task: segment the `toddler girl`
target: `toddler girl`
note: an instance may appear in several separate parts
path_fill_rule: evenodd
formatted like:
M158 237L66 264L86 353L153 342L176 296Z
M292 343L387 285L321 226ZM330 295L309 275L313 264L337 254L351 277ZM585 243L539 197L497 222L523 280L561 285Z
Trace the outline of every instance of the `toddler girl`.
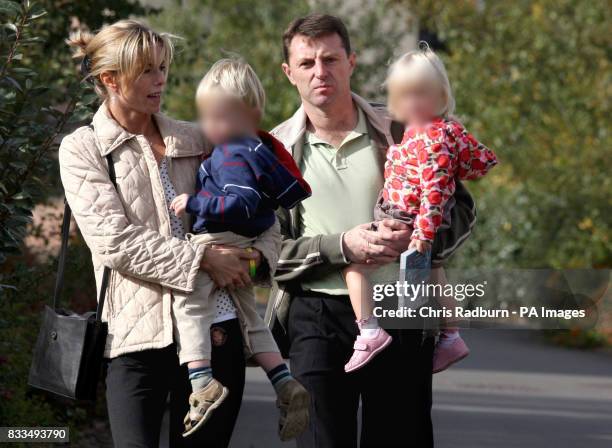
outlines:
M402 220L413 229L408 249L414 249L419 257L429 263L433 241L438 230L450 224L450 208L454 205L455 179L478 179L498 162L493 152L481 144L452 116L454 100L444 65L437 55L425 44L418 50L409 52L398 59L390 68L387 80L388 94L388 108L394 119L405 124L405 132L401 143L388 148L384 171L385 183L374 211L375 220L390 218ZM360 333L355 343L353 355L344 368L348 373L365 365L391 342L391 336L379 326L373 314L373 306L367 274L373 268L363 264L352 264L343 270L352 305L356 315ZM443 370L466 356L469 352L456 327L447 325L442 330L434 352L434 373ZM439 305L454 309L454 297L438 298ZM433 269L433 281L444 282L443 269ZM453 252L466 238L457 238L457 242L451 246Z

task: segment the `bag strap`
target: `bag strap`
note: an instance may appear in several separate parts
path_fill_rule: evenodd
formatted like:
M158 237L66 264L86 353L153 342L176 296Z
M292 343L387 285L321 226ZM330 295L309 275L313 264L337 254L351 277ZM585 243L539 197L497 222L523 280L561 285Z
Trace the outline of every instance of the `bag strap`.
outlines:
M56 281L53 299L53 310L57 309L63 287L66 257L69 237L69 232L71 217L71 209L66 199L64 199L64 213L61 232L62 238L59 255ZM96 313L96 321L100 323L110 274L110 268L105 266L103 272ZM113 159L110 153L106 157L108 165L109 177L114 187L117 188L116 178Z

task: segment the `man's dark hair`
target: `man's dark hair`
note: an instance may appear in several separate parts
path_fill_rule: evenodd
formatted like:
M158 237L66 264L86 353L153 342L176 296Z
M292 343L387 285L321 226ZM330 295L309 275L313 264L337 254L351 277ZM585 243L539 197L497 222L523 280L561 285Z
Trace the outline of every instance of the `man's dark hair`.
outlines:
M289 47L293 38L298 35L303 35L312 38L316 38L327 35L333 34L337 34L340 38L348 56L351 52L351 47L348 32L344 23L337 17L325 14L314 13L304 17L298 18L291 22L283 35L283 51L285 63L289 61Z

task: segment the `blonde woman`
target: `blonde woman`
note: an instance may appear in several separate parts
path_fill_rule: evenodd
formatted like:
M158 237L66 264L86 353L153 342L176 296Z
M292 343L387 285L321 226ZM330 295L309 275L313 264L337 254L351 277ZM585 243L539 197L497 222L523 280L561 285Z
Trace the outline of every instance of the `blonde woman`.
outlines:
M274 236L264 231L253 243L252 250L222 246L206 247L184 240L185 231L191 227L188 217L178 218L168 208L176 192L194 193L197 169L208 145L195 124L171 119L159 111L173 54L171 35L156 32L138 21L123 20L103 28L96 34L82 33L71 36L68 42L75 50L85 76L93 85L102 102L90 125L81 127L63 139L59 152L60 172L67 200L72 209L79 228L91 252L98 286L104 265L112 268L103 316L110 328L104 354L108 361L106 378L108 411L115 447L158 447L162 418L170 395L170 446L227 446L240 408L244 383L245 364L242 325L226 288L250 286L249 264L252 259L257 267L257 275L265 279L277 258ZM233 391L217 410L206 428L188 440L181 437L182 419L187 412L190 389L186 368L180 366L174 341L171 309L174 292L191 293L202 271L208 274L219 288L213 298L216 310L211 329L213 344L211 356L214 376ZM118 187L113 187L105 157L111 154Z

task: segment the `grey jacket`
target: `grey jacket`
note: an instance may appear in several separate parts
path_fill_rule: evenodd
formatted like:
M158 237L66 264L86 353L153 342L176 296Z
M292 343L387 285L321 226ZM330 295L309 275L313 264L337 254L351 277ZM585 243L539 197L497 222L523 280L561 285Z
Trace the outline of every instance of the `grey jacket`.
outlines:
M319 235L312 237L302 236L300 225L299 206L289 211L280 208L278 214L283 239L281 251L265 317L266 322L273 332L282 350L286 348L283 339L286 333L289 306L292 295L300 290L300 283L306 279L319 276L329 272L339 270L347 265L341 246L341 234ZM456 203L451 212L452 227L437 235L432 252L435 256L431 263L440 264L448 254L469 236L470 231L476 220L476 213L473 200L463 185L458 181L455 195ZM403 135L403 126L399 123L392 121L384 105L370 102L353 93L353 101L364 113L370 138L384 160L387 148L395 142L399 143ZM283 143L299 166L302 158L304 136L306 129L306 114L302 105L292 117L274 128L271 133Z

